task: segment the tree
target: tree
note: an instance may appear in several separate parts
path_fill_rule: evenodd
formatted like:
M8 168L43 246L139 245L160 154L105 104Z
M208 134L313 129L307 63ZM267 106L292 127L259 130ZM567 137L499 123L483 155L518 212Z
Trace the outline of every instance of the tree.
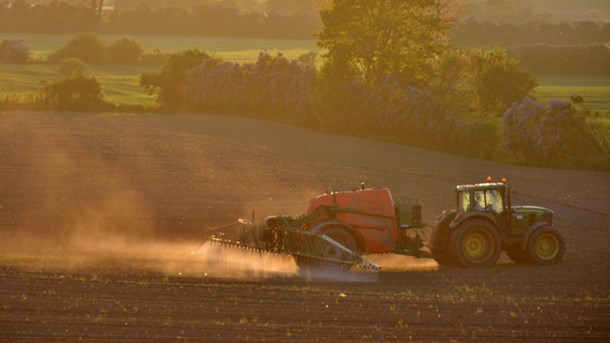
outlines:
M103 0L91 0L91 9L93 16L94 20L92 22L93 27L91 28L94 29L94 30L98 28L101 22L103 6L104 2Z
M103 100L103 96L101 86L95 77L86 77L82 75L73 75L57 82L49 83L45 81L41 82L41 93L47 103L56 108L68 110L91 111L99 111L114 110L114 105Z
M190 69L200 64L205 60L210 58L208 54L196 49L190 49L172 55L166 65L164 65L159 73L146 73L140 76L140 85L146 89L151 94L157 92L157 101L161 106L165 106L171 109L175 109L180 108L183 102L186 77L186 72Z
M82 75L87 65L82 61L76 58L67 58L60 61L59 68L59 73L67 77Z
M25 63L29 60L31 52L28 47L24 44L24 40L11 40L5 39L0 42L0 63Z
M133 39L123 37L112 42L107 46L105 50L106 56L106 63L115 64L135 64L139 62L143 54L144 50L142 46Z
M361 79L371 85L380 84L386 76L392 75L400 80L402 84L415 85L425 85L433 75L432 70L436 60L443 52L447 43L446 33L450 26L447 15L449 0L335 0L330 9L321 11L321 18L324 28L318 35L318 46L328 51L324 56L328 61L326 68L328 73L334 69L339 73L350 73L351 78Z
M537 85L537 83L532 75L522 67L518 61L509 57L503 49L497 47L493 49L483 49L475 53L472 58L475 69L474 85L478 96L480 108L485 111L499 115L501 115L515 102L523 100Z
M58 62L65 58L77 58L88 64L94 64L102 61L104 56L104 41L100 38L98 34L91 32L85 32L77 35L69 41L61 48L52 53L49 57L49 60L53 62Z

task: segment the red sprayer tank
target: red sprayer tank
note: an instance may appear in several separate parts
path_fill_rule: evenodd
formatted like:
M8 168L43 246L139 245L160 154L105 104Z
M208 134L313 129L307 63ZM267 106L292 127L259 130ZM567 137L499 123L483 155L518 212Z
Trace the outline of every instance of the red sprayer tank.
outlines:
M310 200L306 215L310 214L322 207L334 207L337 221L351 228L363 246L363 252L370 253L386 253L392 251L393 244L396 240L398 221L392 196L389 189L369 189L350 191L333 192L319 196ZM326 213L316 218L314 222L308 225L309 230L322 221L331 220L330 214Z

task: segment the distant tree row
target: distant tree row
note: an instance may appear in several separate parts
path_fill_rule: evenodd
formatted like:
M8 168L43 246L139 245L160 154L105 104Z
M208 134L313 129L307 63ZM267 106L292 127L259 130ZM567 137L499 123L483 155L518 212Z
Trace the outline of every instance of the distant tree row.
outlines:
M190 10L172 7L153 9L144 4L131 11L114 11L98 20L98 13L87 6L78 4L72 5L63 2L53 1L35 6L21 1L13 3L0 2L0 32L17 33L74 33L94 30L106 33L139 34L176 34L278 38L313 39L313 33L319 29L319 20L317 15L308 13L282 14L271 12L266 14L254 12L242 13L236 8L208 5L195 6Z
M53 63L59 63L65 59L77 59L87 64L115 64L119 65L140 64L151 64L160 65L166 62L171 54L162 52L158 50L154 50L150 52L145 52L143 46L131 38L125 37L119 38L109 43L104 41L97 33L90 32L86 32L77 35L70 40L62 47L50 53L46 62ZM25 45L24 40L15 40L5 39L0 42L0 63L17 64L22 64L30 62L31 50ZM35 62L39 63L44 61L38 60Z
M553 45L571 45L582 44L605 43L610 40L610 22L598 23L591 21L569 22L560 22L556 23L547 21L539 20L516 24L510 23L497 23L486 21L477 21L470 18L466 20L454 23L451 34L451 41L456 44L465 46L476 47L496 45L507 47L519 45L543 43Z
M519 46L508 49L509 55L518 60L531 72L539 74L551 73L555 74L580 73L601 73L605 74L610 73L610 44L604 44L581 45L569 46L558 46L543 44L536 44Z
M307 2L309 10L294 12L283 10L281 4L290 5L294 8L303 7L304 2L292 1L268 1L267 6L268 12L242 11L237 7L222 6L215 2L201 2L189 9L178 7L152 7L143 2L133 9L123 10L116 10L99 18L101 14L98 9L88 6L86 2L67 3L62 1L54 1L33 5L26 1L0 2L0 32L14 33L74 33L93 30L106 33L133 34L174 34L276 38L311 39L322 27L319 15L311 10L311 1ZM468 18L463 20L453 22L449 37L452 43L462 46L477 47L496 45L507 47L517 45L543 43L554 45L564 45L606 43L610 36L610 22L598 23L591 21L569 22L553 22L539 19L521 23L510 23L483 21Z

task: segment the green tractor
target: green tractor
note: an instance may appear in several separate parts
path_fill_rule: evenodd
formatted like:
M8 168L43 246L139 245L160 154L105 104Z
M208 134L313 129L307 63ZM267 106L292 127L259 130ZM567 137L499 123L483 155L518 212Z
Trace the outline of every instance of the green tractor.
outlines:
M561 260L565 252L565 241L560 231L553 227L553 211L545 208L533 206L511 206L511 189L503 178L501 182L493 182L489 176L486 183L456 186L456 209L444 211L436 219L429 245L432 256L440 265L470 267L483 267L495 264L503 250L516 263L547 265L555 264Z

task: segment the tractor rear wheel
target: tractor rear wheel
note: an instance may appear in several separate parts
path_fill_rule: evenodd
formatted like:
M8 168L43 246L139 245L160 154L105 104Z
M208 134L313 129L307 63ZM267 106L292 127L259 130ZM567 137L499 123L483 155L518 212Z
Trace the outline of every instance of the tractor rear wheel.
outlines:
M550 265L555 264L561 260L565 252L565 240L563 236L559 231L548 225L546 225L535 230L528 239L527 252L530 259L535 263L539 265Z
M449 245L450 237L448 232L435 227L432 232L429 245L430 246L430 250L434 259L439 265L443 266L447 266L454 265L455 261L449 250Z
M450 248L453 256L458 265L465 267L487 267L496 263L501 253L501 241L498 232L492 224L486 221L477 219L472 219L460 225L452 234Z

